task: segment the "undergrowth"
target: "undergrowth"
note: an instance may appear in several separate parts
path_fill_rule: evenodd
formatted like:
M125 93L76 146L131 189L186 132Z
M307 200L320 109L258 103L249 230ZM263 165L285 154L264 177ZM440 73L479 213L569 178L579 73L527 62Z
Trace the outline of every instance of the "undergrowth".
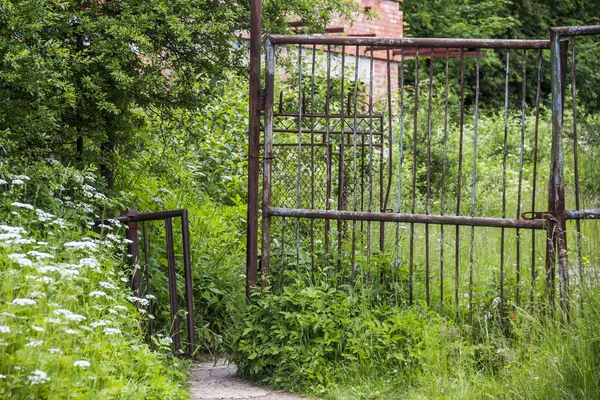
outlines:
M483 318L476 328L428 309L423 303L408 307L374 301L364 287L335 286L325 282L313 285L296 275L292 284L286 286L281 294L262 295L256 291L232 342L233 358L243 375L263 383L327 399L474 399L496 398L519 399L563 399L598 398L600 391L600 297L595 286L583 292L572 314L572 321L567 323L524 309L517 309L506 322Z
M21 168L0 166L0 294L0 397L15 399L93 399L108 398L131 399L186 399L186 362L164 355L169 349L169 338L155 338L159 352L153 352L143 341L139 310L149 299L129 297L131 271L126 268L124 233L118 223L104 225L101 232L94 231L91 216L105 208L119 206L105 197L96 187L94 170L81 172L51 160Z

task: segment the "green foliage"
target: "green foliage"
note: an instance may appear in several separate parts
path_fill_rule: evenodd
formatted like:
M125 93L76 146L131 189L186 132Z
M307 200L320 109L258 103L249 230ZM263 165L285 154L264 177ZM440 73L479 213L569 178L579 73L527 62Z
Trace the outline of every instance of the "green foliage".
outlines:
M231 342L232 356L243 376L272 385L330 399L415 399L436 398L463 399L505 396L512 399L551 398L594 398L600 389L596 378L600 370L599 342L595 331L599 320L597 291L582 292L582 300L573 311L573 321L568 325L519 308L511 316L508 334L491 320L484 320L476 327L458 324L419 304L409 308L376 302L365 286L357 285L353 289L321 283L314 285L295 274L291 282L280 295L255 292Z
M526 0L466 0L454 1L432 0L406 0L401 2L405 24L405 36L424 37L524 39L550 39L549 28L574 25L594 25L598 23L597 17L600 13L600 3L593 0L544 1ZM589 110L596 111L600 109L600 101L596 92L600 81L597 65L598 40L593 37L579 37L576 42L578 95ZM486 74L482 87L482 102L492 102L495 93L503 92L503 63L504 53L494 52L487 52L482 62L495 66L496 71ZM543 67L543 87L549 92L550 72L550 64ZM519 86L511 84L511 92L516 96L519 92ZM536 92L532 79L527 89L530 94ZM536 70L532 67L528 75L533 76ZM534 68L537 64L532 56L531 64ZM502 106L501 102L497 101L496 106ZM517 74L513 72L517 81Z
M118 1L86 1L64 0L53 2L33 0L15 2L6 0L0 4L0 133L11 145L11 154L38 158L52 155L65 163L76 162L81 165L93 162L101 164L110 189L114 182L113 170L120 165L114 157L131 157L140 139L138 133L149 125L144 112L159 111L164 122L176 122L177 115L185 110L197 110L208 103L213 86L233 71L245 75L244 61L246 49L240 33L249 29L249 1L190 1L186 0ZM294 16L304 20L309 28L324 27L335 11L347 15L355 10L352 0L321 3L311 0L266 2L267 31L275 32L284 30L283 21Z
M128 295L131 270L123 266L125 248L122 228L113 225L105 227L105 232L114 232L105 236L88 229L93 224L88 214L111 204L94 186L95 175L91 171L82 173L72 168L62 167L55 160L52 164L38 163L25 168L4 164L0 166L1 188L0 197L2 220L0 227L0 292L0 392L3 397L19 399L41 398L58 399L69 398L86 399L115 398L182 399L187 395L184 389L186 363L152 352L142 341L139 314L135 306L143 298L130 303ZM169 348L163 340L161 351Z

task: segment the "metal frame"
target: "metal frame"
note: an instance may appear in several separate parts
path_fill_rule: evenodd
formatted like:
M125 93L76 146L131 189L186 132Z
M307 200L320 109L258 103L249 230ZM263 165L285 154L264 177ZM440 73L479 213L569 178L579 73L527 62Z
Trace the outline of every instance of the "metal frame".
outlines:
M568 316L568 269L566 232L566 220L577 219L578 253L581 260L580 219L600 219L600 210L580 210L578 173L576 116L574 120L574 146L576 210L565 210L563 150L562 145L563 116L568 50L568 43L561 39L568 36L572 43L572 69L573 111L576 115L574 36L600 34L600 26L551 28L551 40L442 39L416 38L339 37L299 35L295 36L271 35L265 39L265 89L256 91L253 82L260 82L260 69L251 67L251 111L249 161L249 211L247 293L257 284L258 234L258 210L262 211L262 246L261 263L264 287L271 271L271 217L282 217L282 244L286 218L295 218L297 239L301 219L309 219L312 236L314 220L324 220L326 232L332 219L338 221L338 236L342 221L353 221L352 256L354 258L355 222L380 222L382 235L384 223L410 223L410 299L413 300L413 268L414 224L424 224L426 235L426 296L428 304L430 298L429 275L429 224L442 224L440 247L442 289L443 285L444 225L454 225L457 238L460 226L471 226L469 280L472 285L475 226L501 228L500 281L500 315L504 318L505 229L516 229L516 304L520 304L521 258L521 229L532 230L531 282L535 282L535 230L546 230L546 279L547 293L552 303L554 296L555 264L558 257L561 308ZM429 132L427 138L427 178L426 213L415 213L416 145L418 89L415 94L415 102L413 150L412 205L410 213L400 213L400 201L395 210L366 211L345 209L338 203L338 210L316 208L313 203L310 208L300 207L300 160L298 166L298 206L289 208L272 206L273 175L273 149L279 146L296 146L300 157L302 147L326 147L330 154L329 134L337 133L329 130L329 119L335 116L329 111L329 86L325 113L314 112L314 106L307 113L302 84L302 62L298 61L298 111L285 114L298 120L296 129L273 128L273 119L282 114L281 103L277 113L274 109L274 79L276 72L275 50L277 46L296 47L301 61L303 48L312 51L312 83L314 87L314 71L315 49L323 49L329 56L334 48L341 57L342 71L347 50L365 48L365 53L379 51L387 52L387 72L390 77L390 54L400 56L403 64L405 57L415 57L415 86L418 86L418 58L446 58L446 119L448 114L448 57L460 57L460 97L461 101L457 215L446 215L444 211L444 183L442 179L441 215L433 215L430 210L430 164L431 116L429 112ZM504 131L502 217L480 217L476 215L475 206L477 159L477 123L479 92L479 60L483 49L506 49L505 127ZM515 218L507 217L507 178L509 86L510 54L523 50L521 142L517 208ZM552 70L552 145L547 212L535 212L537 180L540 92L543 50L549 50ZM471 204L470 216L462 215L460 202L462 168L464 112L464 59L473 56L477 61ZM539 51L533 151L533 193L530 212L522 210L523 158L525 134L526 86L527 69L526 53L532 50ZM253 166L255 154L260 154L260 123L261 110L264 120L262 205L251 195L259 186L258 170ZM327 129L303 132L302 121L315 116L327 118ZM298 134L298 143L275 143L274 134L293 132ZM458 285L459 259L457 255L455 267L455 301L458 306ZM260 34L260 14L253 14L252 32ZM356 136L359 132L354 128L354 144L342 142L340 150L347 146L357 148ZM260 47L250 55L254 63L260 63ZM401 69L400 97L404 98L404 68ZM323 143L314 143L314 134L327 135ZM356 91L353 116L349 105L346 118L356 118ZM446 174L446 142L444 138L444 162L442 176ZM301 136L311 134L311 143L303 143ZM372 113L372 71L369 113ZM432 88L430 82L428 104L431 109ZM473 295L470 289L469 310L471 316ZM327 180L331 179L331 166L327 166ZM402 141L400 141L400 165L402 169ZM388 96L391 104L391 90L388 79ZM455 252L460 253L459 243L456 239ZM331 80L328 68L327 86ZM295 252L299 254L298 238ZM434 75L431 62L430 78ZM533 283L530 294L533 303ZM254 37L254 45L261 38ZM341 183L345 179L340 171ZM328 234L324 242L327 249ZM396 265L399 252L396 248ZM399 112L404 115L404 105ZM344 118L343 111L337 118Z
M141 214L134 210L127 210L121 216L113 218L96 220L97 224L110 220L115 220L128 226L125 237L129 240L128 245L129 263L134 269L131 285L132 292L138 297L142 297L142 271L138 266L140 262L139 240L138 223L142 222L142 232L145 262L144 269L144 278L147 290L151 290L148 268L149 262L149 254L146 227L145 222L165 220L165 224L169 294L173 347L173 355L192 356L196 350L195 337L193 291L188 210L176 210ZM180 322L178 314L179 310L176 275L172 218L181 218L186 309L187 313L188 353L180 354L181 345ZM153 322L149 319L148 324L147 338L153 346L150 338L153 334ZM148 312L152 310L152 302L150 301Z

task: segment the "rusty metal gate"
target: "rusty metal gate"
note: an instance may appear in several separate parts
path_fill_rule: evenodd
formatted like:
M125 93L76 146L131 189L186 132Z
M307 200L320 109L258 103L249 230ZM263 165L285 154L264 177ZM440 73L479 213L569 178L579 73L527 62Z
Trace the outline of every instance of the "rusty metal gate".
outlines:
M127 226L126 237L128 241L128 263L132 269L131 288L137 304L146 308L139 308L142 318L141 324L146 340L154 351L153 335L155 334L153 316L154 312L153 291L149 270L150 262L150 246L146 223L154 221L164 221L168 285L170 320L169 332L171 337L173 354L177 356L188 357L193 357L197 349L195 338L194 310L192 272L188 213L187 209L147 213L140 213L135 210L127 210L121 216L112 218L100 218L96 220L96 225L112 221L117 221ZM182 245L185 311L186 311L187 351L182 350L180 313L174 237L173 218L181 218L181 235ZM140 257L139 230L138 223L142 225L141 233L143 256L143 261Z
M575 220L579 265L581 261L581 219L598 218L598 210L581 210L578 170L575 36L600 34L600 27L552 28L551 40L497 40L298 36L267 36L265 50L266 61L265 88L260 90L260 23L254 19L251 62L247 295L255 285L285 286L285 270L303 271L313 282L324 277L342 284L353 284L358 280L388 285L400 293L407 305L421 300L429 305L462 310L472 318L474 307L484 296L473 288L486 287L493 292L501 318L509 307L536 303L540 287L551 305L558 287L562 310L569 311L569 271L567 259L567 220ZM484 61L492 52L503 61L503 93L490 94L487 82L493 71ZM481 126L480 115L493 113L497 106L480 101L483 89L502 106L502 127ZM564 109L569 61L573 128L572 136L563 139ZM481 154L494 155L503 161L498 166L481 164ZM574 162L568 180L573 190L565 192L564 161ZM497 207L479 199L482 192L499 199ZM552 112L543 111L542 100L551 96ZM551 67L552 82L543 82L543 69ZM259 213L262 219L262 234L259 240ZM567 153L562 142L569 141Z

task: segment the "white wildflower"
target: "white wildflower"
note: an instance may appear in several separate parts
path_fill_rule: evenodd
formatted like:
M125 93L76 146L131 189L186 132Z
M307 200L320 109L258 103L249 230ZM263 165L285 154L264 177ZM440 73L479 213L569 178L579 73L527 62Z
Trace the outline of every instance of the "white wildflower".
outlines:
M45 332L45 328L39 326L33 325L32 324L31 329L38 332Z
M16 253L12 253L14 254L9 254L8 257L9 259L23 267L31 267L33 264L31 260L27 259L25 255L24 254Z
M43 292L38 291L34 291L29 294L30 297L35 299L36 298L45 298L46 296L47 295ZM39 279L38 280L39 282Z
M144 297L151 300L156 299L156 296L152 294L148 294Z
M13 239L21 239L21 238L20 234L12 233L3 233L1 234L0 235L0 241L5 241Z
M44 341L42 340L31 340L27 345L26 343L26 347L39 347L43 345L44 343Z
M109 282L101 281L100 283L99 281L99 286L106 289L117 289L117 287L113 284Z
M105 326L111 323L109 322L111 321L102 320L98 320L100 321L96 321L90 324L91 327L94 328L101 326Z
M118 315L118 311L113 309L108 309L108 311L109 313L114 315Z
M38 273L43 274L45 274L49 272L58 272L61 270L55 266L43 266L37 268Z
M104 328L103 332L108 335L110 335L121 334L121 330L114 328Z
M66 320L73 321L81 321L86 320L86 317L72 312L70 310L64 309L58 309L54 311L54 315L61 316L63 316Z
M78 360L73 363L73 366L83 368L87 368L91 366L91 363L88 361L82 360Z
M36 305L37 304L35 300L26 298L17 298L13 300L12 300L11 304L15 305L24 306Z
M123 239L123 243L125 244L129 244L133 243L133 241L129 239Z
M2 179L0 179L0 185L4 185L8 183L6 180Z
M1 311L0 316L3 316L15 318L18 317L15 314L6 312L2 312Z
M12 184L15 185L24 185L24 181L20 179L12 179Z
M56 348L52 348L48 349L48 351L50 354L63 354L63 351L61 349Z
M30 177L26 175L21 174L19 175L13 175L12 178L15 179L20 179L26 181L30 181L31 179Z
M111 225L103 224L98 224L97 226L100 228L109 230L113 230L113 227Z
M0 325L0 333L10 333L11 331L9 326L5 325Z
M1 374L0 375L0 379L4 379L7 377L5 375Z
M28 378L29 382L33 385L38 384L43 384L48 382L51 380L46 373L40 370L34 370L30 376L28 376Z
M78 264L78 266L82 267L87 266L94 267L98 267L99 265L99 263L97 259L93 257L89 257L91 258L85 258L80 260Z
M27 254L36 258L39 260L42 259L53 259L54 257L54 256L48 253L31 250L33 251L29 251Z
M16 239L8 240L7 243L12 244L24 245L29 244L33 244L37 242L33 239L19 238L14 238Z
M50 284L54 283L54 279L50 277L46 276L43 276L37 279L37 281L46 284Z
M112 308L119 310L124 310L124 311L128 309L126 306L120 305L116 305Z
M56 216L52 215L54 214L48 213L40 209L36 209L35 211L39 221L41 222L45 222L50 220L54 218Z
M154 320L155 318L155 316L151 314L148 314L148 318L151 320Z
M117 235L110 233L106 235L106 238L116 242L120 242L121 240L121 238Z
M16 227L5 225L0 225L0 230L1 230L5 232L19 234L27 232L21 227Z
M93 242L89 241L75 241L71 242L68 242L63 245L68 248L81 249L87 249L92 251L96 251L97 249L97 244Z
M149 305L149 301L146 299L141 298L134 296L130 296L126 298L133 303L137 303L141 305L142 306L147 306Z
M61 228L65 228L66 226L64 219L58 218L51 222L51 224L55 225Z
M90 298L91 297L105 297L108 295L105 292L101 291L93 291L89 293Z
M26 203L14 202L10 204L12 205L12 206L29 210L34 210L34 207L31 205Z
M66 334L78 334L79 332L78 330L69 328L64 329L64 331Z

